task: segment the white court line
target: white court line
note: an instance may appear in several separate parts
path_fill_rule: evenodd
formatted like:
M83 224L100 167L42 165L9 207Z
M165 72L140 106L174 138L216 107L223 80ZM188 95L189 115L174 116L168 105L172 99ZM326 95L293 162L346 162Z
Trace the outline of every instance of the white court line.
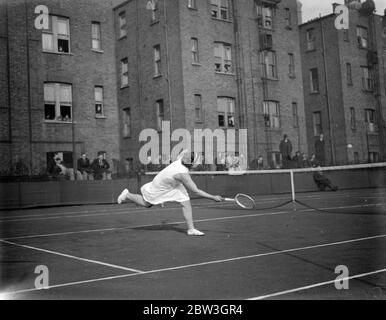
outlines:
M297 252L307 250L327 247L358 242L377 239L386 238L386 234L374 236L354 239L328 243L317 245L302 247L295 248L258 254L231 258L218 260L210 261L199 263L166 268L146 271L141 272L101 278L92 279L88 280L73 282L55 285L50 286L49 289L78 285L116 279L132 277L137 276L164 272L178 270L210 265L236 261L245 260L253 258L258 258L268 256L272 256L292 252ZM28 289L11 292L6 292L2 294L11 295L35 291L40 289L33 288L35 289Z
M47 220L54 219L71 218L99 216L110 215L118 215L125 214L129 211L132 211L134 213L151 212L156 210L142 209L137 209L136 207L128 206L124 208L116 209L112 212L111 209L100 210L96 210L90 211L91 210L75 211L65 212L48 214L44 214L16 215L9 217L4 217L0 219L0 223L7 222L32 221L39 220ZM343 193L339 194L329 195L328 199L335 199L343 197L355 196L362 195L362 193ZM276 201L281 200L285 200L285 196L280 195L276 198L266 198L258 199L256 196L256 200L260 203L264 203ZM306 198L310 198L322 200L326 198L320 195L304 195L300 194L300 199ZM202 203L192 204L197 207L210 205L215 206L216 204L212 202L206 202ZM163 208L159 207L156 211L167 211L171 209L179 209L179 207L171 207ZM386 197L386 194L381 193L378 195ZM372 193L373 198L377 198L379 197L374 197L375 193ZM217 204L218 207L222 204ZM363 196L364 199L368 197ZM113 204L106 204L109 205L115 205ZM43 218L36 219L40 217Z
M261 300L274 297L285 295L291 293L302 291L331 284L335 283L337 281L336 279L328 281L314 284L306 286L288 290L270 294L247 299L245 300ZM339 281L344 281L365 277L372 275L381 273L386 272L386 269L380 269L382 270L377 270L372 272L364 273L339 279Z
M27 239L44 237L63 236L67 235L80 234L102 232L118 231L128 229L133 229L137 228L150 227L162 225L168 225L185 224L185 221L176 221L162 224L162 223L120 227L100 229L95 229L79 231L75 231L56 233L35 235L23 236L4 238L0 240L12 240ZM277 215L282 214L286 214L303 213L316 211L321 210L345 209L356 208L361 207L361 208L378 206L382 206L386 205L386 203L379 203L377 204L355 205L351 206L347 206L331 207L315 209L306 209L294 211L282 211L276 212L255 214L245 215L229 216L223 217L194 220L194 222L206 222L224 220L238 219L249 218L253 217Z
M82 258L75 256L61 253L40 248L30 246L16 243L4 240L0 240L0 242L24 248L51 254L60 256L72 259L91 263L113 268L138 273L142 273L144 272L136 269L135 269L111 264L89 259Z

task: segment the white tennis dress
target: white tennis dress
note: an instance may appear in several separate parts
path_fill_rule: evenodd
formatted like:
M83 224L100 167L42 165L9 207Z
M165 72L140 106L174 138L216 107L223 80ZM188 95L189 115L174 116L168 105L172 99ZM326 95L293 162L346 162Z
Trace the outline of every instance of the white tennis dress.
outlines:
M152 182L146 184L142 186L141 191L144 200L151 204L156 205L161 204L167 202L184 202L190 200L188 193L186 189L181 182L175 179L175 175L182 173L187 173L190 171L182 163L182 159L180 158L168 166L156 175Z

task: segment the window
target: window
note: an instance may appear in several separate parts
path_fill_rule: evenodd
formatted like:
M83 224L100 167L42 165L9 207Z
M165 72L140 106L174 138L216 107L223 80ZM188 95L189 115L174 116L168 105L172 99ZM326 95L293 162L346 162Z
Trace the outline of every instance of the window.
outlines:
M377 128L375 122L375 116L376 118L375 110L371 109L365 109L365 122L368 132L376 132L377 130Z
M126 25L127 23L126 18L126 14L125 12L121 12L120 14L119 12L119 38L125 37L127 33L126 30Z
M276 53L273 51L263 51L262 53L261 51L262 66L262 70L263 74L266 78L273 79L277 79L276 59Z
M255 0L256 9L257 13L257 17L258 25L263 28L269 29L273 29L274 9L273 5L268 3L263 3L259 0Z
M192 52L192 62L195 63L199 63L199 58L198 43L198 39L196 38L191 38Z
M121 60L121 88L128 86L128 58L125 58Z
M358 152L354 152L354 164L359 164L360 162L359 153Z
M347 79L347 83L348 85L352 85L353 84L352 75L352 68L350 63L346 63L346 67Z
M101 50L101 27L99 22L92 22L92 49L95 50Z
M269 128L280 128L280 113L279 102L275 101L264 101L263 104L264 112L264 116L265 126Z
M223 20L230 20L229 11L229 0L211 0L211 14L212 18Z
M158 1L152 2L153 4L152 3L151 14L151 22L155 22L159 20L159 16L158 16L159 14Z
M234 98L224 97L219 97L217 98L218 118L218 123L219 127L228 127L232 128L235 127L235 100Z
M299 126L298 108L298 104L295 102L293 102L292 105L293 121L293 126L294 128L298 128Z
M363 66L361 67L362 73L362 89L366 91L371 91L372 89L372 82L370 73L370 69L367 67Z
M310 70L310 77L311 93L318 93L319 91L319 86L318 69L316 68L314 68Z
M232 61L231 46L227 44L221 43L215 43L214 53L215 59L215 70L216 72L225 73L232 73Z
M103 87L99 86L95 86L94 90L95 104L95 115L101 117L105 116L104 115L103 95Z
M262 9L262 15L263 23L263 27L269 29L273 29L273 8L271 5L267 4L263 4Z
M285 20L286 28L291 28L291 12L289 8L285 8Z
M123 137L126 138L131 137L131 132L132 128L131 123L131 109L129 108L127 108L123 110Z
M201 95L196 94L195 96L194 94L194 98L195 114L195 119L198 123L199 122L203 120L202 109L202 99Z
M322 123L321 112L314 112L313 115L313 122L314 136L318 136L323 133L322 129Z
M368 48L368 32L367 28L359 26L357 28L357 40L359 48Z
M316 49L315 48L315 42L314 29L309 29L306 31L306 35L307 49L308 51Z
M57 121L70 122L72 119L72 86L68 84L54 83L44 83L44 99L45 121Z
M156 105L157 123L157 130L160 131L162 130L162 122L164 119L164 103L162 99L157 101L156 100Z
M154 75L157 76L161 75L161 60L160 45L156 45L155 47L154 45Z
M379 153L377 152L370 152L368 153L369 157L369 162L372 163L379 162Z
M356 129L356 115L355 108L350 108L350 117L351 129L354 130Z
M295 67L294 54L290 53L288 54L289 60L289 77L294 78L295 76Z
M43 50L46 51L58 53L70 53L70 34L69 19L67 18L55 16L49 16L49 30L43 30L42 35L42 42Z
M196 0L188 0L188 8L193 9L197 9L197 7Z

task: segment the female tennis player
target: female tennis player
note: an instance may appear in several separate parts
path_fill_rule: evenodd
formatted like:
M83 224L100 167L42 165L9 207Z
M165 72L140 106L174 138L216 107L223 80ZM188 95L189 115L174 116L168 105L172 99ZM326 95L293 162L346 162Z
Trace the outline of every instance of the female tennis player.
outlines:
M205 234L194 227L191 204L187 189L201 197L210 199L217 202L225 200L220 196L214 196L198 188L191 178L189 173L189 169L196 166L194 153L183 152L176 161L172 163L156 175L152 182L145 184L141 189L141 195L130 193L128 189L123 190L118 199L118 204L128 200L147 208L167 202L176 202L181 204L184 217L188 227L187 235L191 236L202 236Z

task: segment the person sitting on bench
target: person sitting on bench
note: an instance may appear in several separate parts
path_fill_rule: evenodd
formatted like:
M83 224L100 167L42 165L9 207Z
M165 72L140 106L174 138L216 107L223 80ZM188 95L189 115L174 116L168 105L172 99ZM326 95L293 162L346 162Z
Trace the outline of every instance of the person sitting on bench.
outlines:
M324 176L323 172L321 170L319 171L315 171L313 175L314 180L318 187L319 191L326 191L326 188L328 188L332 191L337 191L338 189L338 187L332 184L332 182L328 178ZM319 167L318 165L318 169L321 169L320 165Z

